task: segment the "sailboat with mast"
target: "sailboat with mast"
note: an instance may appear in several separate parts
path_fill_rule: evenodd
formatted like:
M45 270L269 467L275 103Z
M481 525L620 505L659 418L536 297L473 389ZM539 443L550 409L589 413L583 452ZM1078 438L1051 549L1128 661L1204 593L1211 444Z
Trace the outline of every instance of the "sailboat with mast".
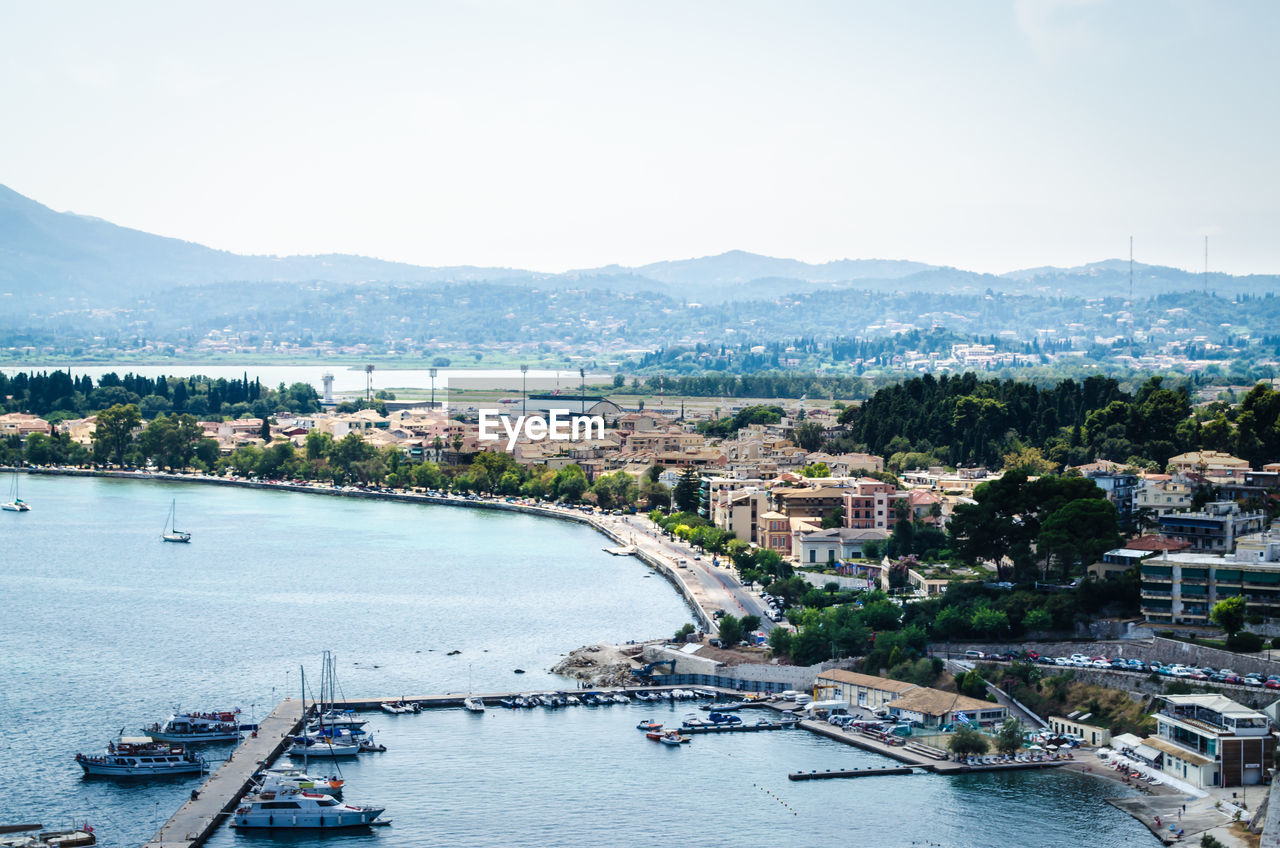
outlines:
M317 725L302 735L296 736L288 752L290 757L306 759L313 757L340 758L355 757L363 750L372 750L372 739L365 736L361 730L335 725L326 719L334 712L333 707L336 700L336 659L331 652L324 651L320 692L317 707ZM305 687L304 683L304 716L305 712Z
M171 509L168 516L161 539L166 542L185 543L189 543L191 539L191 533L187 531L183 531L176 528L176 497L171 504Z
M0 504L0 509L7 511L20 512L25 512L30 510L30 506L19 497L19 475L15 473L12 476L11 488L9 501Z

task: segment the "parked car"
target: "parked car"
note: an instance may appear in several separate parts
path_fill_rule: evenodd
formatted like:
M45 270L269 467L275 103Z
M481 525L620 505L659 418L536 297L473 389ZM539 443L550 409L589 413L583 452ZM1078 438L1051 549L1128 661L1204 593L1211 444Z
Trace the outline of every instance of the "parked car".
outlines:
M1263 682L1260 678L1256 677L1245 677L1243 680L1243 684L1247 686L1263 686Z
M1265 688L1272 689L1280 689L1280 681L1268 679L1264 684Z
M1243 684L1243 678L1234 674L1225 674L1223 678L1222 682L1226 683L1239 685Z

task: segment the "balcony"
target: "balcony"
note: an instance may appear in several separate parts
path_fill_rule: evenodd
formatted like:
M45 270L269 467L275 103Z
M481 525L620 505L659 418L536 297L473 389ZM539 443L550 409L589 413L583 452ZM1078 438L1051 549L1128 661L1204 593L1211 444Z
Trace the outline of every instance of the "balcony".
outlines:
M1146 597L1172 598L1172 592L1167 590L1148 589L1144 586L1141 590L1141 596Z

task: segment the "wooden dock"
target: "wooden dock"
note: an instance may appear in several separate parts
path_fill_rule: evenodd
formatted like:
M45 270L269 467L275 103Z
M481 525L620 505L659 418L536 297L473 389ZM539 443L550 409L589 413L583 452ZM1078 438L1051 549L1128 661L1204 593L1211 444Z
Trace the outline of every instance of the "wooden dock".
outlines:
M245 738L234 750L227 760L223 762L146 844L143 848L193 848L202 844L217 827L223 823L249 788L251 775L275 760L285 749L291 737L300 731L302 720L301 700L285 699L262 721L256 734Z

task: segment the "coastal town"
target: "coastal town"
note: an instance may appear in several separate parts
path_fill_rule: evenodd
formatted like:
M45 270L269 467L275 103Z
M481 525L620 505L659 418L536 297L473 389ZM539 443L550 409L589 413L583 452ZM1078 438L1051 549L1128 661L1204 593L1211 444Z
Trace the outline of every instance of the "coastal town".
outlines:
M311 409L288 410L280 387L275 415L200 419L173 411L144 421L137 404L120 404L86 417L11 412L0 415L0 435L13 470L39 474L107 474L527 512L588 523L613 540L612 553L637 556L671 580L688 602L694 621L669 638L582 648L554 669L585 687L710 687L776 704L808 729L932 772L1056 766L1114 779L1142 793L1114 801L1167 842L1202 833L1229 845L1253 845L1269 825L1266 798L1280 717L1280 665L1269 652L1280 640L1280 535L1272 536L1280 462L1258 463L1209 447L1168 454L1162 464L1104 459L1053 468L1051 444L1011 451L1000 466L907 466L903 452L838 451L852 421L839 405L778 400L720 408L682 398L680 406L625 406L604 393L501 393L478 400L420 401L313 395ZM485 439L486 415L600 419L603 429L574 439ZM1028 559L1013 541L991 556L965 536L1000 533L995 500L1019 492L1015 521L1040 525ZM1067 526L1079 537L1064 545L1047 532L1076 509L1087 510ZM229 391L267 397L247 381ZM5 506L39 509L15 494Z

